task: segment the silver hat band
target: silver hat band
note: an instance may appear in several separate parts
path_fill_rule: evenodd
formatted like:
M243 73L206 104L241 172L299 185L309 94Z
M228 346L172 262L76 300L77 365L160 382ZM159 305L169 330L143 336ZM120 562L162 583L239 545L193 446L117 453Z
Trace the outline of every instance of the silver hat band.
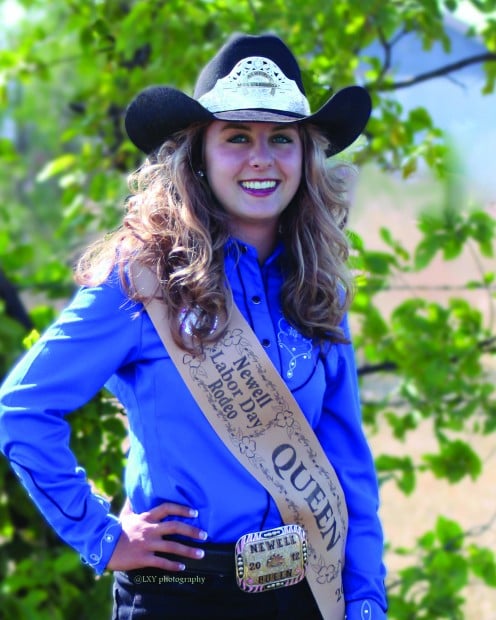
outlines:
M198 100L200 104L212 113L222 112L232 110L253 109L257 108L283 111L305 116L310 115L310 107L308 101L298 88L296 82L286 77L277 65L272 61L263 57L254 56L245 58L236 64L228 76L218 79L213 89L201 96Z

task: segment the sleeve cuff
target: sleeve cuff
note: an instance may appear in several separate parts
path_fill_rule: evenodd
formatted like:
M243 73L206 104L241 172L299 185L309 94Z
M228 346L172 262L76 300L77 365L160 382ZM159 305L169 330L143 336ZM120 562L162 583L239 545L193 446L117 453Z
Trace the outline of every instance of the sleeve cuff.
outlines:
M119 521L113 515L109 515L110 521L105 528L96 544L84 554L81 554L82 562L88 565L99 575L103 574L116 546L122 531L122 527Z
M375 601L368 599L350 602L346 606L346 613L345 620L387 620L387 614Z

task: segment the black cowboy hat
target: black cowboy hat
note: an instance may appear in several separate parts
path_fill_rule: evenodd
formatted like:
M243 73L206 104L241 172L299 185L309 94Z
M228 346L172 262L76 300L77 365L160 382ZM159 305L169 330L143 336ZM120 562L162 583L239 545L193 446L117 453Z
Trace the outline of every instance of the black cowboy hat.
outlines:
M147 88L137 95L126 110L125 127L130 139L139 149L148 154L154 151L175 132L186 128L193 123L218 119L223 120L254 122L307 122L316 125L329 140L327 155L337 154L351 144L363 130L369 118L371 110L371 100L366 90L359 86L346 87L335 94L316 113L311 114L302 81L300 69L293 54L280 38L269 34L257 36L234 34L224 45L200 73L192 98L175 88L164 86L155 86Z

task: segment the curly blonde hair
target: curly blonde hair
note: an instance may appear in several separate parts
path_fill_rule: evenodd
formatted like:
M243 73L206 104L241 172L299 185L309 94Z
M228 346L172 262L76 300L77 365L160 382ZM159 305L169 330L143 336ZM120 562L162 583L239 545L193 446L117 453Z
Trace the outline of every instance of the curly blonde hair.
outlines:
M101 284L117 266L123 287L131 299L147 303L137 291L128 267L130 262L136 261L151 268L158 278L161 296L167 306L174 340L183 348L190 349L221 337L227 321L231 302L224 271L224 247L229 235L229 217L212 193L206 179L196 173L203 166L203 138L207 124L198 124L178 133L164 144L155 156L129 177L130 196L126 199L126 212L122 224L118 229L87 249L77 265L75 277L78 284L93 286ZM345 341L339 324L351 301L354 283L346 264L349 250L344 228L349 208L345 178L337 168L328 168L325 156L326 143L319 131L309 124L298 124L303 148L303 175L297 194L281 216L280 233L286 249L283 265L284 273L281 301L285 317L307 337L329 342ZM185 315L194 312L195 325L188 325L188 343L182 325Z

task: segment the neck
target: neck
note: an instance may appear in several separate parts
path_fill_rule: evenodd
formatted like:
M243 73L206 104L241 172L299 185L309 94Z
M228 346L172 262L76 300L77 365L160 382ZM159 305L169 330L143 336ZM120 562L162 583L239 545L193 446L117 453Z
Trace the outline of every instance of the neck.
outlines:
M276 246L277 238L278 223L277 222L269 228L266 223L262 226L252 225L254 226L231 227L231 234L241 241L245 242L253 247L257 250L258 260L260 265L264 264L267 259L271 254Z

